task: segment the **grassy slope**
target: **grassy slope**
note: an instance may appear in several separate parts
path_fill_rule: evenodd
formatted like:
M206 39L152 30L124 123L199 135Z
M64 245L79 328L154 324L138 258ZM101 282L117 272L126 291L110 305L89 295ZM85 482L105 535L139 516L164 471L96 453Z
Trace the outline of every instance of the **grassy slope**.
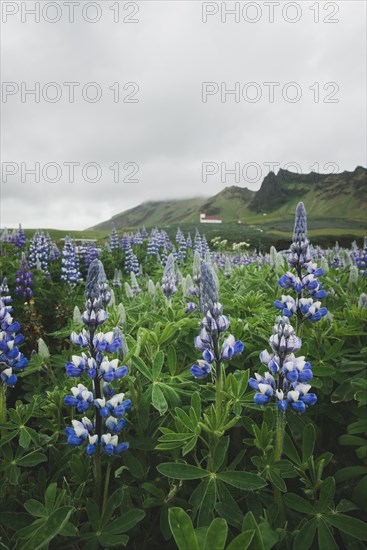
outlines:
M157 226L164 227L186 223L199 223L199 213L201 209L208 214L219 214L224 222L231 223L241 221L248 224L263 224L266 217L267 223L276 222L287 225L293 221L296 204L300 199L304 201L310 220L327 220L325 227L336 228L348 227L361 229L365 227L367 206L366 173L361 167L353 172L324 176L318 180L305 175L303 181L283 178L279 175L275 176L283 197L282 202L274 210L271 198L267 201L268 194L264 179L262 188L263 204L258 211L251 208L251 202L261 196L261 192L256 193L240 187L228 187L211 198L200 198L154 202L148 202L115 216L110 220L97 225L94 229L110 230L113 222L117 229L144 226L151 227Z
M249 207L257 193L238 187L228 187L213 197L153 202L147 202L120 214L88 230L80 231L47 230L56 243L67 234L76 238L92 238L103 240L109 235L113 223L120 234L131 229L145 225L146 229L157 226L166 229L173 238L178 225L186 232L194 233L196 226L205 234L208 240L218 236L231 242L249 241L253 246L268 245L273 241L281 246L291 238L294 221L294 213L297 202L303 199L308 213L310 235L315 241L325 245L337 240L344 241L346 245L356 238L360 241L367 232L366 223L366 214L367 210L365 174L361 168L352 173L346 173L325 177L316 182L281 181L281 191L283 195L283 204L272 210L272 202L266 203L267 189L264 194L266 208L257 212ZM204 225L199 223L199 215L200 209L209 214L219 214L225 223L216 225ZM27 238L33 234L35 230L26 230ZM239 219L243 224L237 224Z

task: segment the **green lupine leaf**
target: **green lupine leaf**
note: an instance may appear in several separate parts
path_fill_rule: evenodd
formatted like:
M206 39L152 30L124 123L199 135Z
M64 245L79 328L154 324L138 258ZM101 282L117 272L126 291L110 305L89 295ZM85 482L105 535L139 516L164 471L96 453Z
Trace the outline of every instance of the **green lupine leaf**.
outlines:
M40 550L48 547L50 541L57 536L67 523L75 508L68 506L63 506L52 513L30 539L25 542L20 548L20 550Z
M342 514L328 514L324 516L324 517L327 522L341 531L356 538L360 540L367 540L367 524L364 522L354 517Z
M168 347L167 354L167 363L169 371L171 376L174 376L176 372L177 360L176 351L175 349L172 345Z
M164 360L164 353L160 350L156 355L154 359L152 371L153 378L154 380L158 380L159 376L161 373Z
M168 410L168 405L163 393L161 389L157 383L155 383L154 385L153 383L152 396L152 403L155 409L159 412L161 416Z
M168 515L169 524L176 543L179 550L199 550L199 548L191 519L185 511L180 508L170 508Z
M121 534L117 535L113 535L107 531L102 533L98 539L99 544L104 548L108 549L113 547L118 548L125 547L129 540L129 536ZM88 547L89 550L89 544Z
M226 550L247 550L250 546L254 537L255 533L255 531L251 530L249 531L245 531L239 535L234 539L232 541L229 545Z
M253 537L250 543L249 547L253 550L265 550L265 549L261 533L259 529L258 523L255 519L253 514L250 510L245 516L243 520L242 527L243 532L254 531Z
M335 492L335 481L333 477L329 477L324 480L321 486L319 499L318 506L318 510L321 512L327 512L331 505L332 504Z
M287 506L292 509L299 512L314 515L315 511L311 504L303 498L296 494L290 493L284 495L284 500Z
M332 534L327 524L321 519L318 524L318 543L320 549L335 550L339 550L339 546L336 543Z
M221 438L216 446L214 453L214 471L217 472L221 467L226 457L227 452L229 444L229 436L225 436Z
M267 485L267 483L264 479L257 475L252 473L237 471L228 471L224 472L221 472L217 474L218 479L220 479L226 483L240 489L245 490L254 490L259 489Z
M308 550L313 547L313 542L318 524L316 518L312 518L312 519L308 521L304 524L295 538L293 548L301 550Z
M37 465L42 462L46 462L47 461L47 457L43 454L38 452L33 452L20 458L16 460L17 465L24 467L31 467Z
M227 523L224 519L220 518L215 518L211 523L208 529L206 534L204 546L204 550L224 550L225 544L227 538L228 528Z
M316 439L316 435L314 425L309 422L303 431L302 438L302 463L306 463L313 453Z
M283 450L284 452L292 462L298 465L302 464L298 454L298 453L290 437L287 433L285 433L284 440Z
M170 478L184 480L201 479L209 476L211 474L208 471L194 466L183 463L163 463L157 466L157 470L162 474Z
M111 523L106 526L105 531L113 535L124 533L131 529L144 518L146 514L143 510L137 509L133 509L123 514Z
M47 511L44 505L40 502L34 499L30 499L24 503L24 506L27 511L32 515L36 517L47 517L48 515Z
M131 359L134 365L138 370L138 371L151 381L153 382L153 378L152 374L149 369L141 358L134 355Z

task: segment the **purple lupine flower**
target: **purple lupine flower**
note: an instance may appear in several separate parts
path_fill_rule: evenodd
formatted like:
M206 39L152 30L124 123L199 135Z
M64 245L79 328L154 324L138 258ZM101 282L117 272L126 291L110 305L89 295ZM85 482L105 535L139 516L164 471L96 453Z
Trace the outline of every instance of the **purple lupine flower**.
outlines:
M15 280L16 286L14 292L15 294L24 298L29 298L33 296L33 292L31 287L32 287L34 283L33 281L32 272L29 270L27 261L24 253L23 252L22 257L20 264L20 268L17 272Z

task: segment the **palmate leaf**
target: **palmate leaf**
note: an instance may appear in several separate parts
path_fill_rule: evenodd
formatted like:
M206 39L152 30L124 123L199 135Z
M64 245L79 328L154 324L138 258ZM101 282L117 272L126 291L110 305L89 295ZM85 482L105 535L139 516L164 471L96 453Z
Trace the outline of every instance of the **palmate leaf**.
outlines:
M56 510L47 518L39 529L35 532L33 536L20 547L20 550L40 550L48 547L50 541L56 536L57 536L67 523L74 509L73 507L65 506Z

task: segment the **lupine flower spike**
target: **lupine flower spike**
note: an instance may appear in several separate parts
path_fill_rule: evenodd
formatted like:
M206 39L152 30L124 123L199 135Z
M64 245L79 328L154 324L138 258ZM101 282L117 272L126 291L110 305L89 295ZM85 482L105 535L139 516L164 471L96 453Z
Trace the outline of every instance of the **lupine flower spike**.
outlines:
M301 339L295 335L294 329L290 324L288 317L277 317L273 329L273 333L269 340L272 351L271 355L266 349L260 355L261 361L269 370L263 375L256 373L254 378L250 378L249 386L257 392L254 397L254 402L259 405L266 405L272 401L276 401L278 408L284 412L288 407L299 414L305 412L306 408L314 405L317 401L316 395L310 392L311 387L309 383L313 377L310 363L302 356L296 357L295 355L301 348Z
M215 363L216 367L216 375L218 376L218 371L221 361L229 360L243 352L244 344L240 341L236 341L233 334L224 339L220 345L220 335L229 329L229 320L223 313L223 308L218 299L218 291L212 268L207 262L203 261L201 273L201 286L202 310L204 317L201 322L201 329L199 334L194 341L196 349L202 352L203 359L198 360L196 364L191 367L191 372L195 378L201 378L206 376L212 372L212 364Z
M121 356L125 347L123 335L118 329L105 333L100 331L99 327L104 324L107 318L106 307L110 301L111 297L102 263L96 258L90 265L87 278L85 295L86 299L85 310L82 316L83 321L86 326L79 335L74 332L70 335L72 343L81 347L84 351L79 355L73 355L70 361L66 363L66 372L69 377L76 378L83 377L86 382L76 384L64 399L65 405L73 407L81 414L91 414L79 420L72 420L72 427L66 428L67 441L69 445L78 446L85 444L86 453L91 456L96 452L99 446L108 455L118 454L128 448L128 442L118 443L118 433L126 426L126 421L123 417L127 409L131 408L131 401L125 398L124 393L118 393L111 387L111 383L119 380L128 374L126 366L120 364L120 358L111 359L108 355L119 351ZM103 424L109 432L102 435Z
M316 322L326 315L328 311L326 307L322 307L321 300L327 296L327 292L322 287L322 283L317 279L324 274L323 268L318 268L317 264L313 262L310 245L307 234L307 220L305 206L301 201L297 206L293 240L288 253L288 261L289 267L295 269L296 274L290 271L286 273L279 279L278 283L281 288L286 290L291 289L297 294L295 298L286 294L282 295L281 299L274 302L275 307L280 310L283 316L290 317L296 313L299 324L306 318L312 322Z

